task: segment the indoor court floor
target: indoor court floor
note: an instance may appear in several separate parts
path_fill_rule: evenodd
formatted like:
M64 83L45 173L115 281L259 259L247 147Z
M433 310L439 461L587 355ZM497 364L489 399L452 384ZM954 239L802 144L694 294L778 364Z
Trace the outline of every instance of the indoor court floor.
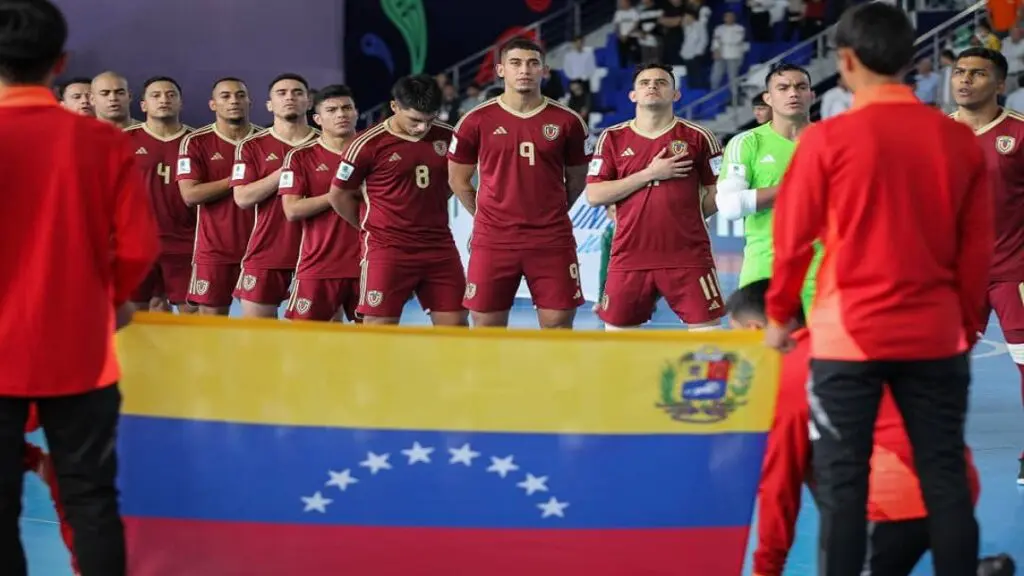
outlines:
M977 511L981 529L981 553L985 555L1007 552L1024 565L1024 488L1017 487L1018 457L1024 445L1024 410L1021 405L1019 375L1008 354L997 322L993 317L984 341L975 349L972 369L974 377L968 423L968 439L981 475L982 489ZM35 475L27 474L22 525L22 536L28 556L31 576L71 576L67 553L59 536L55 515L47 490ZM787 566L786 576L810 576L814 574L818 516L809 495L805 495L803 510L799 520L796 542ZM512 313L512 326L518 328L537 328L536 317L528 302L520 301ZM666 329L681 328L672 312L662 305L648 327ZM576 324L578 329L600 329L600 323L589 304L580 309ZM417 302L413 301L406 308L404 320L406 324L426 324L430 321L420 310ZM736 274L723 274L720 278L724 292L729 293L736 287ZM915 576L933 574L927 557L914 572ZM744 575L750 575L749 549ZM36 435L32 435L35 442L43 441Z

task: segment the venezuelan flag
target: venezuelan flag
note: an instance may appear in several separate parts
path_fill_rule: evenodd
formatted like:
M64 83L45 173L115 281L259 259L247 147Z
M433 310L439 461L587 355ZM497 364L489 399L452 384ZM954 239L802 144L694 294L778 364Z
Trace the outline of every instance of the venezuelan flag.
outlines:
M146 315L119 337L125 401L120 437L122 505L129 532L131 573L136 576L300 576L311 575L396 576L629 576L683 574L724 576L740 574L765 443L777 393L777 358L748 333L602 333L349 327Z

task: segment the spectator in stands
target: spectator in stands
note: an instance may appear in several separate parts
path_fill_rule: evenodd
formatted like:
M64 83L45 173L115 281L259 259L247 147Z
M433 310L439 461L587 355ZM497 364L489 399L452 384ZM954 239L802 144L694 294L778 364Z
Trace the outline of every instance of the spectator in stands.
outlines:
M592 110L592 105L591 92L584 87L584 82L578 80L574 80L569 83L569 92L568 107L573 110L578 114L589 124L589 117Z
M827 5L825 0L807 0L804 7L803 24L802 28L803 32L803 39L808 39L822 32L825 28L825 21Z
M440 73L435 76L435 79L438 85L442 89L450 83L450 81L446 73Z
M459 111L459 115L460 117L473 108L481 103L483 99L480 86L476 83L472 83L467 88L465 97L462 101Z
M659 33L658 20L662 15L662 11L657 5L655 0L641 0L639 12L640 16L639 27L640 34L638 40L641 52L641 58L642 62L649 62L658 61L660 54L660 38Z
M627 68L640 62L640 50L637 37L640 14L632 5L631 0L620 0L612 22L615 27L618 41L618 59L620 68Z
M978 23L975 29L975 35L978 39L982 47L998 51L1001 49L1001 43L998 37L993 32L990 25L986 22L983 21Z
M947 113L953 113L956 109L956 104L952 96L952 87L951 82L953 66L955 62L956 57L953 51L945 48L940 54L940 61L938 97L938 106Z
M853 100L853 95L846 85L844 80L840 77L837 82L837 85L824 93L821 100L820 115L821 119L826 119L841 114L846 111L852 106Z
M698 22L704 25L705 32L708 32L711 18L713 13L711 8L704 4L704 0L687 0L686 11L694 15Z
M1008 63L1008 79L1012 80L1024 71L1024 32L1019 26L1015 26L1009 31L1009 36L1002 41L1001 51Z
M1018 75L1016 82L1017 87L1006 97L1005 107L1019 113L1024 113L1024 75Z
M683 26L684 40L679 54L686 69L687 86L694 88L706 88L705 73L705 61L709 42L707 30L705 24L697 20L695 13L687 12L683 17Z
M801 28L803 21L805 8L805 4L804 0L787 0L786 11L786 23L783 36L783 41L788 42L794 41L794 37L800 38L801 33Z
M767 94L767 91L763 91L752 99L751 105L755 121L760 126L772 120L772 110L766 102L765 98Z
M940 76L934 72L931 58L926 56L918 60L916 64L917 72L914 84L916 97L923 103L935 106L938 105Z
M542 78L542 84L541 91L542 95L553 100L561 100L565 95L565 87L562 81L562 74L552 71L548 68L545 68Z
M747 5L749 9L751 35L754 42L764 43L772 41L771 17L770 10L774 4L774 0L747 0Z
M669 0L664 6L662 15L659 19L659 24L661 28L662 42L662 62L670 66L679 65L682 61L680 53L684 41L683 16L686 11L682 0Z
M562 68L563 73L570 82L579 81L583 84L583 89L589 92L590 88L590 81L597 69L594 52L591 48L584 45L584 37L578 36L574 39L571 47L564 56Z
M718 89L722 84L727 71L730 81L737 81L747 47L744 27L736 22L736 14L732 12L725 12L723 19L723 23L715 28L712 41L713 64L711 70L711 89Z
M442 105L438 114L438 120L451 125L457 123L460 116L460 110L462 103L456 87L452 84L448 84L443 87L443 94Z

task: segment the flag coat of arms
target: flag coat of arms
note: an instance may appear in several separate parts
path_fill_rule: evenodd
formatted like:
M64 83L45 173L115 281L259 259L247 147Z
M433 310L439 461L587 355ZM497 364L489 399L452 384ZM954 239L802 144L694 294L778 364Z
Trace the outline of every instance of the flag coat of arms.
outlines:
M777 358L752 334L518 332L329 326L145 315L119 336L125 403L120 438L122 504L128 530L131 573L136 576L321 575L569 575L740 574L765 443L777 389Z

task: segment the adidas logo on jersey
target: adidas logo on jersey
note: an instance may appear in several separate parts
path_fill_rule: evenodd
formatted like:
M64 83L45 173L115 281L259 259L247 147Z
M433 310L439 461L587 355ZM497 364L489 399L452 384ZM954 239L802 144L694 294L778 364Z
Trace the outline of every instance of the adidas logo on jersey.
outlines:
M494 130L493 135L506 135L508 134L507 130L502 126L500 126Z
M317 166L316 171L317 172L330 171L330 168L325 164L322 163Z
M621 154L622 157L635 156L635 152L630 148L632 147L627 147Z
M392 154L389 158L389 162L394 162L402 160L401 159L401 157L397 152Z
M217 152L209 158L211 161L222 160L224 159L222 155L218 152Z
M769 154L765 156L760 160L760 163L775 163L775 158L771 155Z
M136 155L144 155L148 154L148 152L145 147L139 147L135 152Z
M275 153L271 153L266 157L265 161L269 162L270 161L275 161L279 159Z
M716 301L713 301L708 307L708 311L713 311L718 309L722 306Z

